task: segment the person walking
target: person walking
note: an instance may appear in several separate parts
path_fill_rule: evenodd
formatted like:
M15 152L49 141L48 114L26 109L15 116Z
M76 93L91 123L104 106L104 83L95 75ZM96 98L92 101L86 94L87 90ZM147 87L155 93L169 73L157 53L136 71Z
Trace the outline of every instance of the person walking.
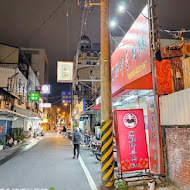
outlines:
M65 126L63 126L62 132L63 134L64 139L65 138L67 134L67 130Z
M77 151L77 159L79 156L80 149L81 137L81 133L80 133L78 128L77 127L74 131L73 136L73 140L72 138L74 149L73 147L73 152L74 154L73 159L75 159L76 153L76 149Z

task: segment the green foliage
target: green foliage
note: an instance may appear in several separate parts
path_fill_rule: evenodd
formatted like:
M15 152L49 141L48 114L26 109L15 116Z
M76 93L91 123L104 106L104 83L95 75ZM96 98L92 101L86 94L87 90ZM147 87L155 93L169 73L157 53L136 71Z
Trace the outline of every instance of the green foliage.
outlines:
M1 140L0 145L5 145L5 144L4 140Z
M22 135L21 135L17 136L18 141L19 140L23 140L22 141L24 140L24 136Z
M128 190L128 186L127 182L126 182L122 180L117 180L119 181L115 181L115 185L118 190Z
M13 130L13 139L19 141L19 140L23 140L24 138L24 137L22 129L16 128L14 129Z
M73 128L77 128L79 126L78 122L76 122L73 124Z

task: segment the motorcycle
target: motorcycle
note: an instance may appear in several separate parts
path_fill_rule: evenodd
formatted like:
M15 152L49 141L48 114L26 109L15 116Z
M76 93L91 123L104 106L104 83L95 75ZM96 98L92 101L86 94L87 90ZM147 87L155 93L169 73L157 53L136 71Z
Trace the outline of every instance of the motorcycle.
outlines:
M14 145L13 139L10 135L6 135L6 146L12 147L13 143Z
M97 145L97 148L95 154L97 160L100 161L101 161L101 155L102 157L101 148L101 142L99 143L97 143L96 147Z
M41 137L42 136L46 135L45 134L45 133L42 129L40 132Z
M99 143L95 146L97 146L97 149L95 153L96 159L99 161L101 161L102 154L101 151L101 143ZM117 146L113 145L114 149L113 148L114 161L113 159L114 167L117 167L118 166L117 161L117 152L116 147Z

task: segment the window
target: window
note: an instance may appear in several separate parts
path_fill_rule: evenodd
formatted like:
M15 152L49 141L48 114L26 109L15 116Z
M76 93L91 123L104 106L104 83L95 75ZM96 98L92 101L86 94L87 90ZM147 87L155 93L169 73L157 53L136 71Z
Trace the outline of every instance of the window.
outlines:
M92 65L96 65L96 61L95 63L94 61Z
M97 52L94 52L93 55L93 57L97 57L98 56Z
M86 63L87 65L91 65L91 61L87 61Z
M86 54L87 56L91 56L91 52L88 51Z

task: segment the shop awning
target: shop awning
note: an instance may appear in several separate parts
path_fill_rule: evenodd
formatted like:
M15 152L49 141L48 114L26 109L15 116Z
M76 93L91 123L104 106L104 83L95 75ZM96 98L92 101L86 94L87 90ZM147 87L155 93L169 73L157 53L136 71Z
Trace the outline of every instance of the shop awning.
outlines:
M10 110L4 109L0 109L0 119L3 120L16 120L18 118L28 118L28 117L22 114L20 114L16 112Z
M27 109L15 106L14 105L14 110L17 111L15 112L23 115L29 119L32 119L37 120L35 119L40 120L41 120L40 116L38 114Z
M90 115L95 114L94 110L88 110L81 112L80 116Z

